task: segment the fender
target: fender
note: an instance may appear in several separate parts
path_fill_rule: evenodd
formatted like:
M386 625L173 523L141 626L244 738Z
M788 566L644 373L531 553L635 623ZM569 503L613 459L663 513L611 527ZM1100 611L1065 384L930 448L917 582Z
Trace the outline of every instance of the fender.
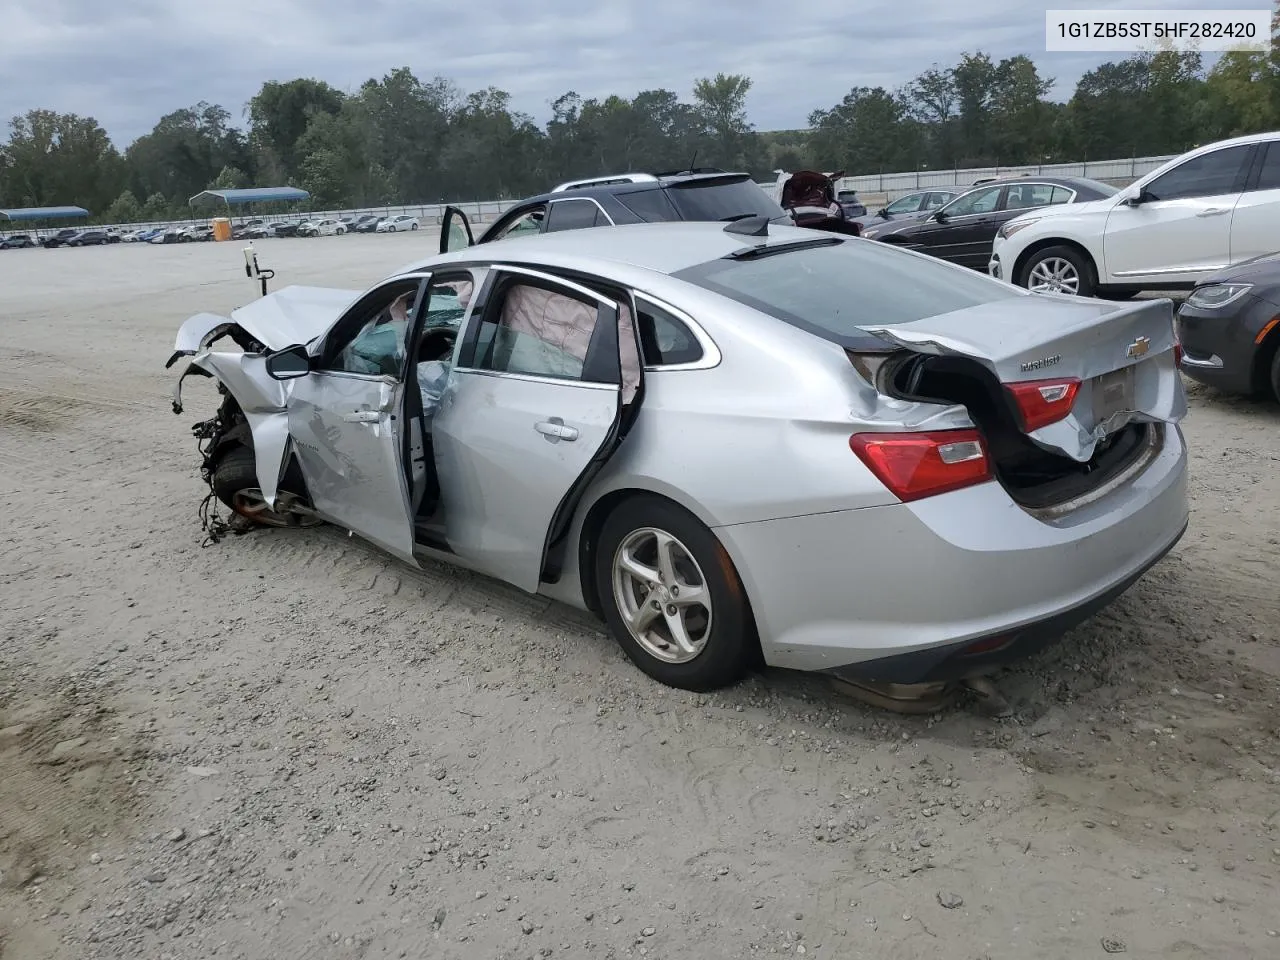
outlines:
M194 372L202 372L219 380L236 401L247 420L252 438L260 490L265 500L274 506L289 441L288 416L286 406L293 382L273 380L266 372L266 358L259 354L215 352L205 351L193 357L188 367L180 377L174 395L174 411L181 412L181 389L183 378Z

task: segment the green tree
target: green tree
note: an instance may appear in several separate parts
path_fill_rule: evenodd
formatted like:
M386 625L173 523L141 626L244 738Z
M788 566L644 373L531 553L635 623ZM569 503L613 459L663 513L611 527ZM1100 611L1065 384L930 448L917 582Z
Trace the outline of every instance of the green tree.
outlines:
M131 223L142 221L144 217L143 207L131 190L125 190L111 205L102 218L103 222L116 224Z
M120 193L125 177L124 162L101 126L93 118L36 109L11 120L9 140L5 148L4 201L6 205L19 206L80 205L92 211L101 211Z
M312 118L319 113L337 114L344 100L342 92L322 81L310 78L299 78L285 82L267 81L249 103L252 144L258 153L263 173L278 185L294 177L300 169L302 158L296 147Z

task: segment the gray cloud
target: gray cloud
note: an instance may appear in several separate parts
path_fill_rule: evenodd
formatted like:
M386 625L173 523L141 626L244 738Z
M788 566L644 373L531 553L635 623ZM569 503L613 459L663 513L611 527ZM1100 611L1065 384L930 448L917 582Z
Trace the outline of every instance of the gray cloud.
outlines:
M742 0L725 6L678 0L569 0L457 2L414 0L0 0L5 50L0 62L0 119L41 107L95 116L121 146L149 130L163 113L203 100L221 103L240 121L245 104L264 81L312 75L349 91L402 65L424 78L445 75L468 91L492 85L511 92L513 106L544 122L552 99L571 89L586 97L664 87L688 98L694 79L721 71L751 76L750 117L760 130L804 126L811 110L830 107L854 86L897 87L934 63L950 65L965 51L985 50L995 58L1027 53L1055 83L1055 96L1068 97L1078 77L1108 56L1044 52L1044 9L1013 0L853 2L849 0ZM1246 6L1238 0L1166 0L1127 2L1055 0L1054 9L1230 9Z

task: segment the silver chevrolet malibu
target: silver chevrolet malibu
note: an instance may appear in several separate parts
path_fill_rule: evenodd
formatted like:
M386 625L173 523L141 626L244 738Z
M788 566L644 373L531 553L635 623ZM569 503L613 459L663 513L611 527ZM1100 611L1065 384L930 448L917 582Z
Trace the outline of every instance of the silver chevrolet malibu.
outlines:
M733 683L755 662L832 674L855 682L914 683L980 675L1061 635L1126 589L1178 542L1187 525L1186 452L1178 423L1187 411L1169 300L1111 302L1028 292L953 265L892 246L745 219L727 223L662 223L569 231L481 244L423 259L363 292L291 285L223 316L199 313L181 326L170 364L189 357L186 373L214 377L223 399L215 418L195 425L210 491L245 522L287 527L328 521L413 564L456 563L602 616L632 662L661 683L699 691Z

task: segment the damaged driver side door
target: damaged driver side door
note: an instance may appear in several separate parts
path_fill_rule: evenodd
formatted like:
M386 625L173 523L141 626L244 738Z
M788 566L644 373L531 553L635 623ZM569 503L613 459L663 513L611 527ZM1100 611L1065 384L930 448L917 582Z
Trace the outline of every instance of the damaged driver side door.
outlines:
M413 274L384 283L359 299L318 344L307 374L297 380L288 407L289 433L315 510L329 522L347 528L415 566L410 495L403 465L403 405L405 372L408 368L406 342L427 274Z

